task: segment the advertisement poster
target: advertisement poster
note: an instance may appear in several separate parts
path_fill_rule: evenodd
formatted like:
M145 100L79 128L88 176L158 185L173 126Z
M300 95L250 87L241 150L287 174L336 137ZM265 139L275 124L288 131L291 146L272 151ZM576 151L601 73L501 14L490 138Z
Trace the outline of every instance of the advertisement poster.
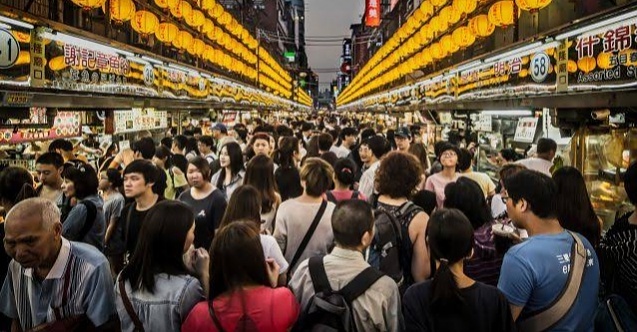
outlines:
M81 135L80 131L81 125L80 112L71 112L61 111L57 113L51 128L25 129L20 129L16 131L12 129L0 129L0 144L14 144L42 140L53 140L59 138L66 138L77 137ZM45 109L36 109L38 112L32 112L32 118L34 115L41 117ZM35 123L36 118L30 120ZM41 123L41 119L37 120Z
M530 117L520 118L517 125L514 138L514 142L527 143L532 143L534 139L537 128L538 118Z

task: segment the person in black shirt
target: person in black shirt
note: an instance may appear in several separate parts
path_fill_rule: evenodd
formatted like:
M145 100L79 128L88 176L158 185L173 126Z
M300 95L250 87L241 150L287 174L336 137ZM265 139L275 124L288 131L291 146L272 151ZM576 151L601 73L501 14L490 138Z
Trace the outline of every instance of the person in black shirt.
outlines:
M163 200L163 196L157 194L153 192L153 186L157 180L159 171L156 166L147 160L135 160L128 165L124 171L124 191L125 197L134 201L124 207L115 227L116 231L105 245L111 256L130 253L134 251L142 224L147 213L156 203Z
M210 175L211 171L209 163L203 157L195 157L189 163L187 171L187 178L191 188L180 195L178 200L189 206L192 210L195 216L195 235L194 244L195 248L210 248L215 232L219 226L226 209L227 203L224 193L211 184L210 179Z
M133 150L134 154L136 160L142 159L146 160L151 161L156 151L156 147L154 142L152 138L148 137L144 137L133 143L131 149ZM165 190L167 186L167 177L165 172L159 172L158 170L152 189L153 193L163 197Z
M295 137L290 136L281 138L279 144L279 149L274 152L274 162L279 165L275 172L275 180L280 193L282 202L288 199L297 197L301 195L303 191L300 181L300 174L296 165L301 157L299 145L299 139Z
M465 275L463 271L463 261L472 255L473 239L473 227L465 215L457 209L442 209L436 211L429 220L426 233L431 259L435 260L437 270L433 279L411 286L403 296L403 312L407 331L470 331L474 332L501 331L514 331L515 327L507 300L497 288L475 281Z

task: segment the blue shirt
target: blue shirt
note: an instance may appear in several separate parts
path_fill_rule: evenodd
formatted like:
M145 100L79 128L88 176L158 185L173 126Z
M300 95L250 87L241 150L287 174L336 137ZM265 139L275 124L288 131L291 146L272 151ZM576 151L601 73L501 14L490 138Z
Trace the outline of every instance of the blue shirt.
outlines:
M498 287L506 297L510 304L523 307L518 323L531 313L539 311L549 306L561 293L567 282L570 266L571 249L574 239L567 231L554 235L539 235L531 237L526 241L511 248L504 257ZM593 321L598 302L597 298L600 276L599 261L591 244L582 236L578 234L587 251L587 259L582 283L574 306L552 331L593 331Z
M69 240L87 243L92 245L101 251L103 250L105 233L106 229L106 224L104 212L104 204L102 198L96 194L85 198L81 201L89 201L96 207L96 214L92 226L82 238L82 230L86 222L92 222L87 220L88 214L88 210L85 205L79 203L74 206L67 217L62 226L62 235Z

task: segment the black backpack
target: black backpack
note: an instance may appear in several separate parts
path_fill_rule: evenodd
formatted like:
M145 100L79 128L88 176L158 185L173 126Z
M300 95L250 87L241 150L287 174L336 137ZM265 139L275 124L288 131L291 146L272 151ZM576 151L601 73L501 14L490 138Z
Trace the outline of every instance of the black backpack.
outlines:
M326 197L328 201L334 203L334 204L338 204L338 200L336 198L333 194L331 190L326 192ZM359 192L357 191L353 191L351 197L348 199L359 199Z
M335 291L331 288L325 269L323 262L323 257L313 257L309 259L308 266L315 293L309 301L300 316L292 331L303 331L322 332L335 331L344 332L357 331L353 317L353 313L352 302L361 295L365 293L383 274L372 267L369 267L360 273L341 290Z
M409 237L408 228L409 223L401 223L400 219L416 211L422 209L409 200L403 204L399 209L399 215L395 217L386 211L379 209L375 210L375 233L369 251L368 263L375 268L392 278L398 284L399 288L403 289L402 285L410 285L412 280L411 271L412 244Z
M77 241L81 241L89 232L92 228L95 222L97 215L97 208L94 203L87 200L83 200L77 203L85 206L87 210L86 218L81 230L80 235L77 239Z

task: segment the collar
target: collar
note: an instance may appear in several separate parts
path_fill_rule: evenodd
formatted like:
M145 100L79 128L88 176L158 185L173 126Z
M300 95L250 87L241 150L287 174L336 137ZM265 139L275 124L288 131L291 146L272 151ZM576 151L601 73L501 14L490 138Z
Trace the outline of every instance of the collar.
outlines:
M45 279L61 279L63 276L65 268L70 258L71 246L70 242L62 236L62 243L60 251L53 266L49 272ZM32 278L33 274L33 268L27 268L24 272L25 276Z
M347 260L357 260L364 261L364 257L362 253L357 251L343 248L336 246L332 251L330 255Z

